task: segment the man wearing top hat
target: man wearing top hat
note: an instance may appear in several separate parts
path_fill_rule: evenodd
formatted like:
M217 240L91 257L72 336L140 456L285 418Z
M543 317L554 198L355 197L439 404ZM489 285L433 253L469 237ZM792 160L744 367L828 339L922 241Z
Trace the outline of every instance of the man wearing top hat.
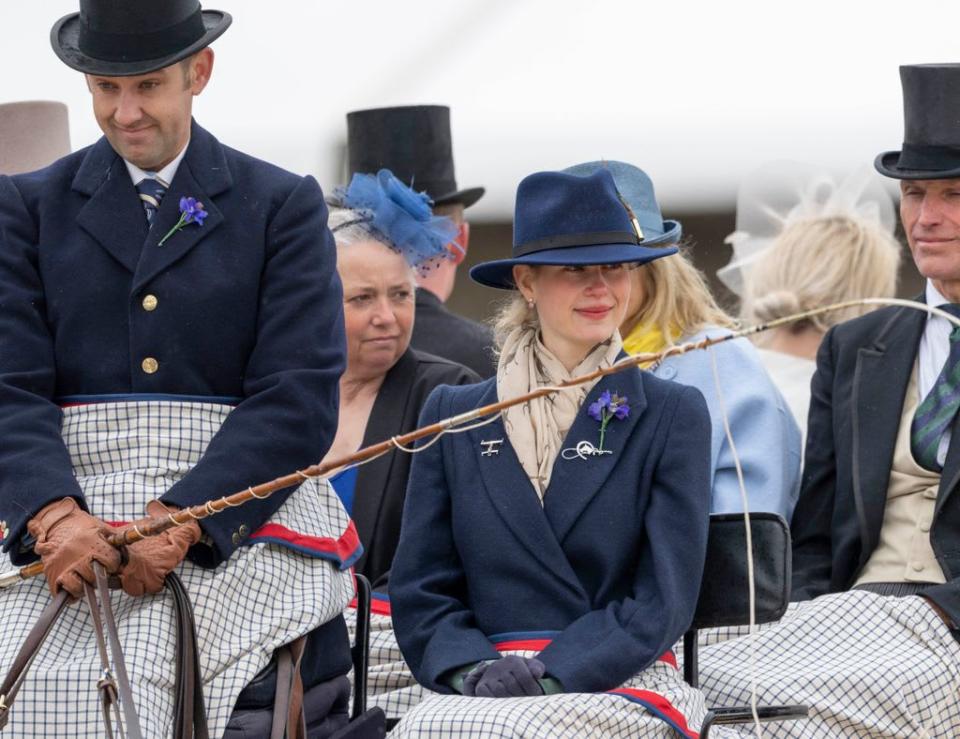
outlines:
M821 343L814 377L802 489L793 520L793 597L800 600L855 587L888 596L920 595L952 630L960 626L960 436L954 431L960 399L960 335L946 318L907 308L887 307L832 328ZM914 262L926 281L925 292L916 299L960 316L960 107L955 91L960 83L960 64L903 66L900 70L904 97L905 136L902 150L879 154L874 164L880 173L900 181L900 215Z
M728 705L751 701L751 695L809 707L809 718L786 729L811 737L954 737L960 722L957 681L960 670L960 499L960 435L956 426L960 337L947 319L910 307L890 306L833 327L822 340L812 383L807 442L800 496L792 518L792 601L782 620L749 637L715 642L701 651L701 685L709 704ZM914 261L928 283L918 302L953 310L960 301L960 110L955 92L960 81L960 65L902 66L905 128L903 150L880 154L874 164L880 173L900 181L902 221Z
M123 557L103 540L113 525L202 503L313 464L326 453L337 423L338 379L345 364L341 291L322 193L314 179L295 175L224 146L191 119L192 103L210 81L215 56L208 45L231 25L228 13L202 9L196 0L134 3L117 0L81 0L80 10L57 21L50 34L54 50L68 66L83 73L103 139L36 172L0 179L0 539L10 567L42 558L46 575L0 593L4 624L0 668L4 673L51 591L81 596L97 562L116 575L128 596L114 603L143 735L168 736L171 730L175 649L170 601L158 594L168 572L177 571L194 603L209 734L221 736L243 688L269 663L275 649L312 632L303 673L308 688L346 673L350 659L341 612L353 593L348 567L359 554L355 533L327 484L313 481L127 546ZM94 689L101 672L85 608L70 608L36 660L9 718L20 736L49 735L55 725L71 736L101 733Z
M483 378L492 376L496 368L492 350L493 336L488 327L451 312L445 305L454 288L457 266L465 260L469 239L469 224L464 218L464 210L477 202L484 193L483 187L458 189L454 174L449 107L436 105L391 107L356 111L347 114L349 174L375 172L382 168L390 169L398 178L418 191L425 191L433 201L434 214L451 217L459 228L458 236L445 257L437 260L418 278L415 321L411 344L413 348L457 362L471 369Z

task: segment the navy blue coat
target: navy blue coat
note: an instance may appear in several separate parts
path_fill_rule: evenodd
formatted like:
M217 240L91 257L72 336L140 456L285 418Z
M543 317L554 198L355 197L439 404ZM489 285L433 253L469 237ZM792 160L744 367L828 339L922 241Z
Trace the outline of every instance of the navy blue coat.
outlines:
M610 422L604 444L613 454L581 460L557 458L542 507L499 421L464 433L447 435L414 457L399 542L390 581L393 620L399 646L416 679L432 691L452 692L442 679L453 668L500 656L494 645L506 637L547 633L553 640L540 654L548 675L558 679L569 693L611 690L648 666L675 643L692 621L703 569L710 504L710 418L700 391L631 369L601 380L589 394L562 447L572 447L582 440L599 443L599 423L586 414L587 407L605 388L627 396L632 411L627 419ZM441 386L427 399L420 425L497 401L495 379L477 385L460 387ZM481 441L502 439L498 454L483 457Z
M33 553L16 546L30 517L45 504L68 495L84 501L60 435L60 402L106 395L170 394L234 400L237 404L195 468L162 497L179 506L194 505L314 463L325 456L337 424L338 380L345 363L341 290L322 192L314 179L300 177L221 145L214 137L193 123L190 143L150 230L127 168L105 139L38 172L0 179L0 519L10 528L3 544L17 562L32 559ZM215 547L196 547L191 556L201 564L214 565L229 556L246 533L256 530L282 503L288 492L205 519L201 524ZM181 195L201 200L209 214L203 225L189 224L159 247L158 242L178 220ZM145 357L156 358L160 369L149 375L140 366ZM157 297L156 309L147 311L141 303L147 294Z

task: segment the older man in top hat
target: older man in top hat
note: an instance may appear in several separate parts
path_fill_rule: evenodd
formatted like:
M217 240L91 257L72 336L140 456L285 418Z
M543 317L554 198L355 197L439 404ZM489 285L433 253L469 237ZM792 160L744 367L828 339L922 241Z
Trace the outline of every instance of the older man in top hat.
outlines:
M415 322L411 345L415 349L437 355L468 367L485 379L495 373L492 332L483 325L453 313L444 305L454 290L457 266L465 259L469 241L469 224L464 218L464 210L482 197L485 188L458 189L454 174L449 107L436 105L392 107L355 111L347 114L349 174L377 172L380 168L388 168L401 180L431 197L435 214L451 217L458 226L459 233L446 256L435 261L418 279Z
M811 721L803 726L803 736L954 737L960 720L956 678L960 671L960 440L956 421L960 398L960 330L946 318L898 305L832 327L821 343L813 382L802 490L793 518L793 605L778 625L742 645L738 639L705 649L701 665L704 691L713 702L749 700L752 674L743 667L749 655L756 659L759 693L811 705ZM960 102L954 92L960 84L960 65L902 66L905 128L903 150L880 154L874 164L880 173L900 181L902 221L914 262L928 283L918 301L960 316Z
M341 691L350 660L341 613L353 592L348 567L358 555L355 532L326 483L310 482L127 546L125 556L104 542L111 525L196 505L307 466L323 457L335 433L339 376L345 366L341 292L322 192L312 177L300 177L228 148L191 120L192 103L210 81L215 56L209 46L232 22L227 13L201 9L197 0L133 3L116 0L81 0L80 10L55 23L50 41L64 63L85 74L102 140L39 171L0 180L0 539L13 565L42 558L49 590L81 596L99 564L117 576L128 595L114 604L142 732L149 736L170 736L173 717L175 644L173 612L159 592L168 573L177 571L194 601L209 734L222 736L243 687L269 663L275 649L313 632L321 657L304 661L307 687L338 676ZM91 692L101 676L93 632L83 609L68 609L37 658L10 716L18 736L99 735L99 710ZM4 625L0 664L4 671L47 598L41 577L0 594Z

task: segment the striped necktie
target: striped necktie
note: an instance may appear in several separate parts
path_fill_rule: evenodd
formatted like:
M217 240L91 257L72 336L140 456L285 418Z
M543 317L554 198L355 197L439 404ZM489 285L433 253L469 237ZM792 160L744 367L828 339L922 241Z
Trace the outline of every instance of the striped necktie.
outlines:
M954 327L950 335L950 348L948 357L931 390L918 407L911 425L911 449L914 457L918 464L928 470L935 472L942 472L942 467L937 460L937 456L942 436L952 423L960 406L960 327ZM960 318L960 304L946 304L938 307Z
M167 189L167 185L160 180L148 177L142 180L136 186L140 198L146 214L147 221L151 224L158 210L163 197Z

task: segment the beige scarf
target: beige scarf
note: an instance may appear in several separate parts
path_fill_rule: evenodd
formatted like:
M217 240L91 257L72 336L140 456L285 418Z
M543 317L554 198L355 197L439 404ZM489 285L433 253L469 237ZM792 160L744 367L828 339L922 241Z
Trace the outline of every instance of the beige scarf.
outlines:
M584 400L597 381L593 381L503 410L503 421L508 438L541 501L549 484L553 465L565 437L576 417ZM520 327L507 336L501 351L497 373L497 397L502 400L519 396L545 385L556 385L562 381L612 365L623 347L619 332L592 349L571 373L541 342L536 329Z

